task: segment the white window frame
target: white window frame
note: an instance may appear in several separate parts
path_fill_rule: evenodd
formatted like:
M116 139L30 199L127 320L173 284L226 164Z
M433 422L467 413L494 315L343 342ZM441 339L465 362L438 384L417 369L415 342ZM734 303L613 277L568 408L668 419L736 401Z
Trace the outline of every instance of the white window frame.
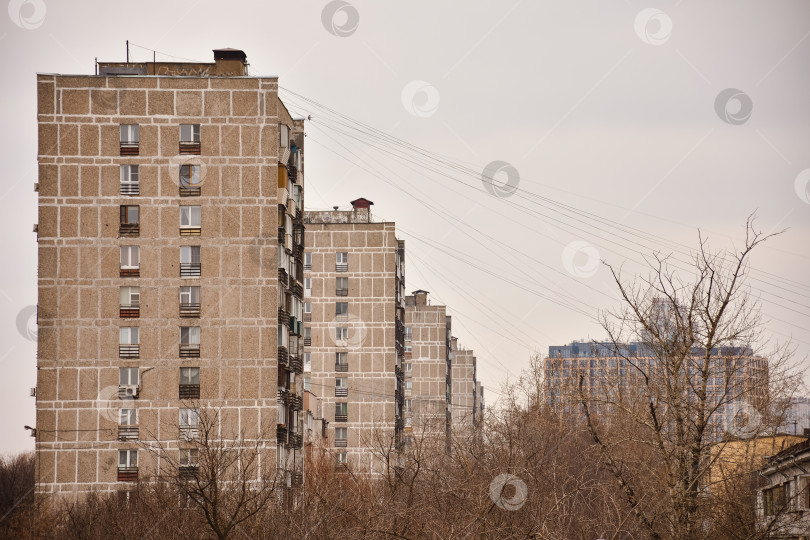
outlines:
M348 264L348 252L337 252L336 255L336 264Z
M139 386L139 368L135 367L120 367L119 370L119 385L126 386Z
M125 306L140 306L140 286L121 286L119 290L119 295L120 305Z
M200 171L201 169L200 165L190 164L181 164L179 171L179 176L180 186L186 188L195 188L201 186L201 175Z
M139 188L139 165L129 164L120 165L120 184L122 192L125 185L133 185Z
M349 332L349 328L342 326L335 326L335 337L337 341L341 341L348 340Z
M405 381L405 390L412 390L412 381Z
M200 421L199 409L189 408L181 408L179 411L179 424L181 428L195 428L199 427Z
M336 308L335 315L338 316L348 316L349 306L348 307L348 302L336 302ZM339 310L337 306L343 305L347 306L345 312Z
M180 206L180 228L201 228L201 206Z
M348 431L346 427L336 427L335 430L335 440L347 440L348 435ZM337 434L341 433L343 436L341 437Z
M199 264L201 261L201 246L180 246L180 264Z
M338 365L347 365L348 359L348 353L343 351L339 351L335 353L335 363Z
M304 265L307 266L311 267L312 263L312 253L306 252L304 254Z
M139 246L120 246L120 268L127 269L139 269ZM133 266L132 261L134 257L135 263Z
M187 143L200 143L200 124L180 124L180 142Z
M119 415L119 425L124 426L134 426L138 425L137 416L137 409L131 408L121 408Z
M182 467L199 467L199 449L195 448L186 448L184 449L180 449L179 465Z
M348 389L348 378L346 377L337 377L335 380L335 388L338 389Z
M201 286L180 286L180 304L201 304ZM194 301L196 297L196 302Z
M305 302L304 305L303 312L306 314L311 314L312 312L312 303L310 302Z
M120 144L139 144L139 124L120 124Z
M200 367L180 367L180 374L179 385L193 385L200 386ZM196 377L196 382L193 381Z
M303 387L304 391L310 391L311 389L311 378L309 377L304 377L303 380Z
M279 147L285 148L289 147L290 135L290 127L284 124L279 123Z
M118 467L121 468L136 468L138 465L137 453L137 449L129 449L125 450L119 450Z
M336 454L336 458L337 464L344 465L348 463L347 456L347 452L337 452Z
M309 352L305 352L304 355L304 371L306 372L310 372L311 370L311 353Z
M120 327L119 334L119 345L139 345L139 327Z
M410 362L406 362L405 365L405 371L407 372L411 372L412 370L412 363Z

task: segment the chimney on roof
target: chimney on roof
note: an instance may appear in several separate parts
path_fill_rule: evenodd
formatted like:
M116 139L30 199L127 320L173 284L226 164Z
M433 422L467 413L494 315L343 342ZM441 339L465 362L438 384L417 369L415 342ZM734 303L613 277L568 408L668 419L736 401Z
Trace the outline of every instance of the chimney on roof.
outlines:
M810 428L804 428L803 431L803 435L808 438L810 438Z
M247 67L248 65L244 51L230 48L218 49L213 50L215 63L215 75L224 76L242 76L247 75Z
M427 301L428 291L422 290L418 290L411 292L415 299L415 305L420 306L427 306Z

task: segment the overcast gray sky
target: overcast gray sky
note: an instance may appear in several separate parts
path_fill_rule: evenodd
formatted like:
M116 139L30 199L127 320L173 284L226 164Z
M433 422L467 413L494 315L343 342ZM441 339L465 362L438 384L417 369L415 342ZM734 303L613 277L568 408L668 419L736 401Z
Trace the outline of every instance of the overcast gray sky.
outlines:
M810 350L810 190L810 112L810 3L803 1L554 2L533 0L442 2L319 1L293 2L152 2L12 0L0 21L3 177L0 193L3 258L0 279L0 453L34 447L22 425L34 423L35 343L28 317L36 300L36 193L36 72L92 74L95 60L123 61L126 41L158 51L158 60L176 57L210 62L213 48L232 47L246 51L252 75L279 75L280 86L481 173L491 162L510 164L495 177L517 188L513 194L497 183L487 190L480 178L443 176L414 163L393 160L383 152L341 133L333 118L290 94L292 112L313 115L306 144L306 199L308 208L344 207L361 195L374 201L375 215L396 221L407 244L407 290L426 289L454 315L454 334L477 354L489 405L495 402L500 384L526 366L531 352L580 338L603 338L595 318L600 310L617 306L615 287L599 258L635 273L647 248L632 242L644 234L695 247L699 227L717 249L740 244L747 215L756 210L764 231L790 229L755 253L752 291L760 296L773 340L795 339L801 360ZM581 210L581 222L536 205L540 196ZM593 227L594 214L635 229L635 236L610 226ZM132 46L132 60L152 60L151 52Z

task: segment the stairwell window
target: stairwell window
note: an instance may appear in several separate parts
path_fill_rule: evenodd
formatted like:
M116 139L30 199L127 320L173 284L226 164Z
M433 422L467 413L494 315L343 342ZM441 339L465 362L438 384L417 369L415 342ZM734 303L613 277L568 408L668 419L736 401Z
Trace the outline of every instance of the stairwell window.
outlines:
M180 357L200 357L200 327L181 327L180 352Z
M336 272L344 272L348 271L348 252L337 252L336 255Z
M119 330L119 358L139 358L139 327L121 327Z
M119 386L139 386L139 369L136 367L123 367L119 369Z
M120 303L119 314L121 318L138 318L140 313L140 287L127 286L119 288L119 299Z
M201 246L181 246L180 251L180 273L181 277L200 277L201 273Z
M129 155L139 155L139 125L135 124L122 124L120 127L120 156Z
M193 235L200 235L201 231L201 206L180 206L180 235L186 236Z
M336 320L348 320L348 302L336 302L336 307L335 316Z
M119 235L124 236L139 236L139 206L135 205L120 205L120 216Z
M123 195L130 196L139 195L139 165L120 165L120 194Z
M180 124L180 133L179 154L201 154L200 141L200 124Z

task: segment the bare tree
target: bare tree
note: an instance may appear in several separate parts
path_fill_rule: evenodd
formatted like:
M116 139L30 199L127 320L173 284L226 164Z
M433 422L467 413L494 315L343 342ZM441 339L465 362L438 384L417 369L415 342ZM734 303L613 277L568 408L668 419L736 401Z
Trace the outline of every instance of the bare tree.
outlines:
M785 347L768 360L754 355L752 350L763 342L759 305L746 284L751 252L771 236L757 232L749 218L744 245L738 253L712 253L702 238L691 268L684 273L673 258L657 254L650 260L650 276L625 281L619 270L609 265L622 299L622 308L603 315L603 327L608 334L618 366L601 382L601 388L586 387L584 375L579 375L578 392L589 434L601 452L601 462L611 472L642 530L651 538L704 539L714 523L712 494L718 491L703 482L719 454L716 449L731 439L724 432L751 438L765 431L770 387L779 382L780 391L797 382L787 368ZM642 344L637 350L627 346L631 341Z

